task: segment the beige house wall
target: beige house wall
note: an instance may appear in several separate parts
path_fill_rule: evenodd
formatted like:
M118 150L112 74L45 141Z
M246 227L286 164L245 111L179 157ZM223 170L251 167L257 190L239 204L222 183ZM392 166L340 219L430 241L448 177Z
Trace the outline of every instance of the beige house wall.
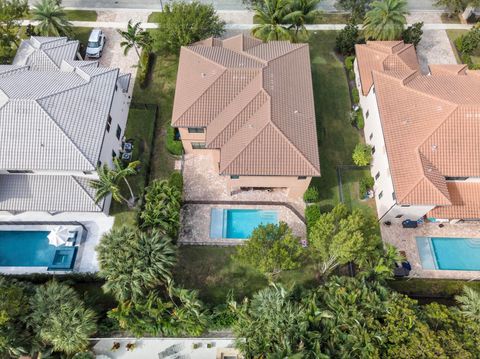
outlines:
M287 192L289 197L302 197L311 182L311 177L307 177L306 179L299 179L295 176L241 176L237 179L232 179L228 177L227 187L230 192L238 190L242 187L252 187L275 188L285 189ZM206 137L206 133L189 133L187 128L178 128L184 149L186 154L198 154L204 155L208 154L212 156L215 168L219 168L220 156L220 149L193 149L192 143L199 142L205 142Z
M242 187L252 187L275 188L279 188L286 189L289 197L302 197L309 185L312 177L308 177L305 179L298 179L298 177L276 176L239 176L239 179L228 179L227 186L228 190L232 192L238 190Z

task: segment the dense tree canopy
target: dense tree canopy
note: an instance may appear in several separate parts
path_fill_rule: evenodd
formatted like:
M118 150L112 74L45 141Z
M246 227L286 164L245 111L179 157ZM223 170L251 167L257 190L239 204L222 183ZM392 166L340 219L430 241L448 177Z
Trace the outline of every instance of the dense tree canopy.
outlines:
M407 4L405 0L385 0L381 1L374 1L371 5L371 9L366 13L363 25L363 29L365 38L371 40L396 40L400 38L404 29L404 25L406 24Z
M21 0L0 0L0 64L9 63L13 58L20 42L19 32L21 25L21 20L28 14L28 5L27 1Z
M158 29L153 32L153 48L155 51L177 53L181 46L185 46L212 36L218 37L223 33L225 24L218 16L213 5L209 5L203 4L198 1L194 1L190 3L185 1L176 1L164 6L163 12L159 13L158 22Z
M306 250L302 247L300 238L292 234L292 231L285 222L280 222L278 225L270 224L258 226L253 232L250 239L243 245L237 247L236 259L253 267L258 269L265 274L274 275L279 273L284 270L288 270L295 269L300 267Z
M141 298L157 287L165 284L171 277L171 270L176 260L176 251L169 237L157 231L149 233L139 231L129 227L122 227L118 229L113 229L103 237L96 249L100 268L99 275L107 280L104 286L105 291L113 294L119 301L134 300Z
M234 328L235 335L246 339L236 344L247 357L270 357L331 358L474 358L480 355L478 332L479 322L466 317L462 309L441 305L436 303L425 306L419 306L416 301L405 296L391 291L377 283L355 278L341 277L332 277L323 286L297 294L276 286L262 290L249 301L239 304L233 303L233 307L240 317Z
M370 3L374 0L336 0L335 6L340 10L347 11L351 13L352 22L357 23L363 21L366 12L369 8Z
M51 345L55 351L59 351L71 355L79 351L85 350L89 344L89 337L97 331L95 313L90 309L86 308L84 304L73 289L66 285L52 281L37 287L35 293L30 300L30 304L32 312L29 318L29 323L40 340L46 344Z
M72 34L72 24L68 21L66 13L61 5L61 1L53 0L41 0L33 6L32 13L32 19L39 22L36 29L42 36L68 36Z
M309 245L308 250L312 259L316 264L320 272L327 273L336 266L345 264L352 261L361 267L365 267L371 259L375 258L377 260L383 255L383 251L376 218L357 209L351 213L344 204L338 204L331 212L323 213L315 223L310 228L308 241Z

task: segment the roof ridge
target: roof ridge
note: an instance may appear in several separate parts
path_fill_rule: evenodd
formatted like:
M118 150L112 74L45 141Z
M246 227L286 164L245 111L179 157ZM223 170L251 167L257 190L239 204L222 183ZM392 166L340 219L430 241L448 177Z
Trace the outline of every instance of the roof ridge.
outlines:
M72 175L70 176L73 180L82 190L87 196L91 199L95 206L101 210L103 209L102 206L101 206L96 202L94 197L92 197L88 191L85 188L79 181L77 178L77 176Z
M45 109L40 104L37 100L33 99L28 101L32 101L37 104L37 105L46 115L55 125L67 139L81 155L88 163L92 165L93 168L95 168L95 164L92 163L81 150L78 146L68 135L65 131Z
M308 48L309 47L308 43L300 43L302 44L295 43L297 44L289 43L292 45L299 45L301 46L297 46L286 52L274 58L267 61L267 65L271 62L282 58L295 52L306 47ZM285 42L283 41L277 41L280 42ZM257 45L260 46L261 44Z
M296 152L301 155L302 158L311 166L314 171L319 172L320 172L320 169L315 168L315 167L302 151L296 146L292 143L292 142L283 132L271 119L269 121L280 134Z
M271 121L265 121L265 123L257 132L254 137L250 140L248 144L242 147L241 151L240 151L234 156L231 159L224 167L224 170L221 172L225 172L225 169L229 167L233 162L236 158L237 158L245 151L246 151L250 144L263 132L266 127L270 122ZM220 156L222 152L223 151L220 151ZM226 145L224 144L225 145L221 147L223 147Z
M50 48L42 49L41 47L37 50L41 50L52 62L58 69L60 69L60 65L57 65L55 62L47 52L47 51L60 48L70 44L71 43L76 42L77 44L77 48L78 50L79 41L77 40L68 40L67 38L67 42ZM64 60L66 59L61 59Z
M256 92L244 106L239 110L237 114L231 121L227 122L217 134L216 136L209 141L209 143L213 143L241 113L259 96L259 94L263 92L263 94L267 96L267 100L270 99L270 95L262 88L260 90ZM245 86L242 90L232 101L228 106L219 113L211 123L223 113L229 106L232 102L236 100L257 77L259 74L263 79L263 73L261 70L260 73L252 79L247 86ZM264 105L262 103L262 105L260 107Z

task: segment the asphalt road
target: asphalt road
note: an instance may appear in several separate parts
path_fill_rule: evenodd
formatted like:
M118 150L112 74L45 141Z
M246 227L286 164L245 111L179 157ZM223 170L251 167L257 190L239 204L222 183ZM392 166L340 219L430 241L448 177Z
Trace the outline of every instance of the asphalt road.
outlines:
M148 9L157 10L161 8L161 1L165 4L168 0L63 0L62 2L63 6L67 7L91 9L105 8L120 9ZM200 0L201 2L208 3L213 3L217 10L245 10L241 0ZM439 10L433 6L433 0L408 0L409 8L412 11L422 11ZM323 0L319 7L325 11L332 11L336 10L334 6L336 0ZM29 0L29 3L33 4L39 0Z

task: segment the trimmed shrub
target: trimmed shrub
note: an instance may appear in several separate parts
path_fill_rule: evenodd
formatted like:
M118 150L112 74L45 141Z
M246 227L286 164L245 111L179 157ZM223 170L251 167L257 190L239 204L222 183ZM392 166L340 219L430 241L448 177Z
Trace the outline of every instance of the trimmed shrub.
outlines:
M309 187L305 192L303 197L305 202L310 203L317 202L319 197L318 189L315 187Z
M372 153L371 155L372 148L370 145L362 144L363 143L358 143L355 148L352 155L353 162L358 166L365 166L369 165L372 159Z
M402 34L402 37L405 43L412 44L413 44L415 48L416 48L420 41L423 34L423 32L422 28L424 24L423 22L417 22L405 29Z
M355 60L355 56L349 56L345 58L344 62L345 66L348 71L353 71L353 65Z
M336 39L336 48L339 53L343 55L352 55L355 51L355 44L358 43L359 34L359 30L357 25L350 23L345 28L338 32Z
M360 100L359 93L358 89L355 87L353 87L352 90L352 98L353 104L358 104Z
M151 67L152 55L149 51L143 50L140 57L137 78L137 80L141 88L145 88L148 84L148 75Z
M177 188L182 194L183 190L183 177L181 173L177 171L174 171L170 176L168 180L168 184L173 187Z
M374 180L373 177L368 175L360 179L359 184L359 192L360 198L363 198L366 194L368 190L373 188L374 184Z
M364 127L364 121L363 112L360 108L356 113L356 127L360 130L362 130Z
M171 154L179 156L183 154L183 146L181 141L175 139L175 129L171 126L169 126L167 130L167 134L166 147L167 149Z
M305 212L305 216L307 227L307 229L311 228L321 216L321 211L319 206L317 205L311 205L306 207Z

